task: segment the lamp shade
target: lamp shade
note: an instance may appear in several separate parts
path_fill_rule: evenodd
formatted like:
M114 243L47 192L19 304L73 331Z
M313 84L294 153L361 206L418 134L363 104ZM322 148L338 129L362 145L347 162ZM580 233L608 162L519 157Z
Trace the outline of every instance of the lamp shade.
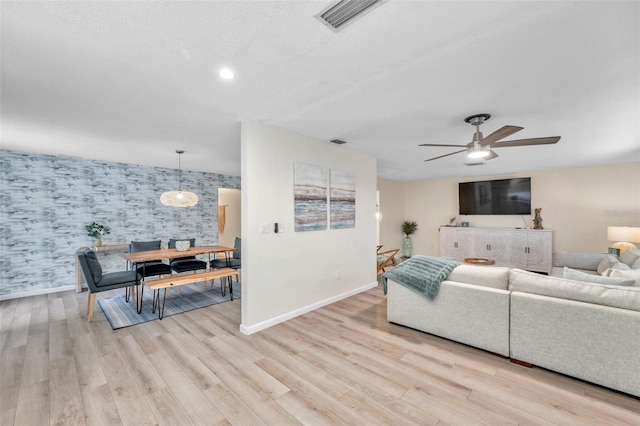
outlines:
M162 204L167 206L174 207L192 207L198 203L198 199L197 195L191 192L185 191L169 191L163 193L160 198Z
M181 164L180 159L185 150L175 150L179 157L178 182L178 191L167 191L160 195L160 200L163 205L171 207L192 207L198 203L198 198L196 194L187 191L183 191L181 185Z
M607 232L607 237L609 241L624 242L640 242L640 227L629 227L609 226Z

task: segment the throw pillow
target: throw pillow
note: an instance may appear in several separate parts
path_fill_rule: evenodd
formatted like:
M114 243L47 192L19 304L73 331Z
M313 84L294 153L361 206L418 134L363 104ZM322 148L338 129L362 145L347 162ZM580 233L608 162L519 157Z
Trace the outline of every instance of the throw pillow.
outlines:
M634 287L640 287L640 270L612 270L610 277L626 279L633 279L635 282Z
M640 258L640 250L638 249L627 249L620 257L620 261L624 263L630 267Z
M86 261L89 268L93 277L94 282L97 284L102 280L102 269L95 252L91 251L87 251L85 254Z
M636 283L633 279L615 278L608 277L604 276L590 274L564 267L564 272L563 274L565 279L590 283L595 284L609 285L632 286Z
M615 264L619 262L616 256L608 255L602 259L599 263L596 269L597 270L598 274L602 275L607 269L612 268Z
M611 276L611 271L616 270L627 270L631 269L625 264L621 262L617 262L609 268L600 274L600 275L605 276Z
M640 258L638 258L631 267L631 269L638 270L640 270Z

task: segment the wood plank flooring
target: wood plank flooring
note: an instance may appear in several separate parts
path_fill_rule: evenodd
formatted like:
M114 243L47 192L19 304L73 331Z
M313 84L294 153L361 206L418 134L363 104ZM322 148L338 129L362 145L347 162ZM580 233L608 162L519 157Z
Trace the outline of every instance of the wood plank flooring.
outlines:
M116 331L112 330L98 307L91 325L86 320L86 293L67 292L0 302L0 425L295 425L378 425L446 425L516 424L535 425L640 425L640 399L541 369L522 367L486 352L386 322L386 298L378 287L250 336L239 334L240 300L221 304Z

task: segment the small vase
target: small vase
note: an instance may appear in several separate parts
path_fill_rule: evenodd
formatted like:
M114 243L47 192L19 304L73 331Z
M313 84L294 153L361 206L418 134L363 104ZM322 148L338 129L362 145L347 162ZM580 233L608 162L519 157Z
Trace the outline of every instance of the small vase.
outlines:
M409 236L405 236L403 243L403 257L404 257L408 258L412 256L412 240Z
M102 244L102 240L100 238L96 238L94 242L94 247L100 247Z

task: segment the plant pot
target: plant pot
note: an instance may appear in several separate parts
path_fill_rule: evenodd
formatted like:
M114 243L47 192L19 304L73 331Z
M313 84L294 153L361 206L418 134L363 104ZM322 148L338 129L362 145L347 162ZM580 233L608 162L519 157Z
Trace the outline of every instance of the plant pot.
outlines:
M94 241L94 247L100 247L102 244L102 240L100 238L96 238Z
M404 239L403 244L403 248L402 252L403 252L402 256L408 258L412 256L412 240L409 236L405 236Z

